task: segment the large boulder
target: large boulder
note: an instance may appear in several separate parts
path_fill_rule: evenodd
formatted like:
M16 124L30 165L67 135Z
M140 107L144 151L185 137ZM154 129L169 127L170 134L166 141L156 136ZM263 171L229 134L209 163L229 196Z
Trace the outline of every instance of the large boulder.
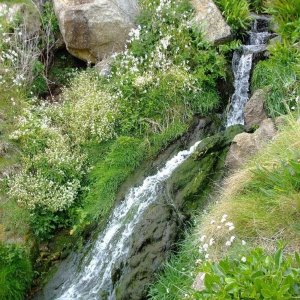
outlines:
M263 89L259 89L258 91L257 89L247 103L245 107L244 113L245 121L246 128L248 129L256 125L260 125L267 117L267 115L264 108L264 104L266 99L267 94L267 90Z
M274 138L277 132L276 125L271 119L265 119L261 124L259 128L253 133L246 133L246 132L236 135L230 148L227 156L225 164L230 172L240 168L244 164L255 154Z
M90 62L95 63L109 56L114 52L123 50L130 30L134 27L134 21L138 13L137 0L59 0L54 0L54 8L58 19L61 32L68 50L71 54L80 59Z
M219 9L212 0L191 0L192 4L196 11L196 15L194 21L197 26L202 30L205 39L212 43L217 44L221 43L231 38L231 29L229 25L225 21Z

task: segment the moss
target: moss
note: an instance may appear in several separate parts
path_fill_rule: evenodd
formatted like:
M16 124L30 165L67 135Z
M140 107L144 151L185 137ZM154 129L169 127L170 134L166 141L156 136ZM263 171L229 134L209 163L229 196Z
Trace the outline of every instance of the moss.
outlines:
M217 181L221 178L224 172L224 164L227 152L232 141L235 135L243 131L243 126L232 126L225 131L204 139L199 145L195 153L178 168L176 169L168 183L171 194L176 195L176 199L175 202L181 204L184 215L189 215L198 208L204 205L205 200Z

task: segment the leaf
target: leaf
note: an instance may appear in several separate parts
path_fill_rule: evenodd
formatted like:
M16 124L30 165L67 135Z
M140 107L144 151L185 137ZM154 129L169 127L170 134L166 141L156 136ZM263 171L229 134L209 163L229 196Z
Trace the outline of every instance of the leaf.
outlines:
M277 269L279 269L282 263L283 253L282 248L279 248L275 254L275 265Z

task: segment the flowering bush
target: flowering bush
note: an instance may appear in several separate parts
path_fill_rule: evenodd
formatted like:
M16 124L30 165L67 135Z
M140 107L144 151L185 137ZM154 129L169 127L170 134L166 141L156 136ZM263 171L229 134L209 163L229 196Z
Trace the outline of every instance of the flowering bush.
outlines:
M193 11L189 1L168 0L154 1L144 0L140 2L141 8L140 25L131 31L127 49L122 53L118 55L113 65L111 77L109 81L119 100L121 116L120 125L122 133L131 132L138 132L163 130L175 119L187 119L192 112L207 113L218 105L218 94L209 92L215 88L215 79L224 75L225 61L223 57L207 43L202 40L201 33L197 28L192 25Z
M64 101L63 105L57 107L57 113L61 118L63 125L62 125L71 137L78 143L82 143L90 139L95 139L99 142L112 138L115 134L114 129L114 125L118 112L118 108L115 97L114 97L108 92L104 90L96 73L91 71L79 73L71 82L70 87L64 89L62 97L63 97Z

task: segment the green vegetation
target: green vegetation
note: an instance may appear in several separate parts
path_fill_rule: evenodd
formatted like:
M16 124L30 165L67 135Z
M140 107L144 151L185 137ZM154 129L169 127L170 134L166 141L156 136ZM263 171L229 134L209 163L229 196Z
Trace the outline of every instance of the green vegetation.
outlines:
M299 83L300 77L300 52L298 44L300 37L299 31L300 13L300 6L299 1L289 0L282 1L270 0L267 5L268 11L272 16L277 27L278 33L283 42L275 44L269 47L270 55L270 59L259 62L255 68L252 80L252 86L253 90L260 88L268 88L269 92L266 102L266 107L270 116L277 116L288 112L295 109L299 100L300 90Z
M31 267L31 263L28 256L23 248L15 245L4 245L0 244L0 299L15 300L20 300L24 299L25 293L29 285L30 285L33 273Z
M287 46L280 44L278 44L270 48L271 56L268 60L259 62L255 67L252 79L252 89L255 90L259 88L267 88L269 92L268 93L265 105L270 116L277 116L288 112L295 109L300 94L299 79L300 53L298 49L291 46Z
M222 11L226 21L231 27L234 33L240 34L244 32L249 26L251 21L249 4L247 0L216 0L216 2Z
M234 258L226 258L217 263L207 262L202 266L200 270L205 273L204 278L205 290L194 294L194 299L279 299L289 299L298 298L300 294L300 257L296 252L295 257L289 255L284 257L282 249L277 250L276 254L270 255L266 254L263 250L258 248L245 255L238 259Z

